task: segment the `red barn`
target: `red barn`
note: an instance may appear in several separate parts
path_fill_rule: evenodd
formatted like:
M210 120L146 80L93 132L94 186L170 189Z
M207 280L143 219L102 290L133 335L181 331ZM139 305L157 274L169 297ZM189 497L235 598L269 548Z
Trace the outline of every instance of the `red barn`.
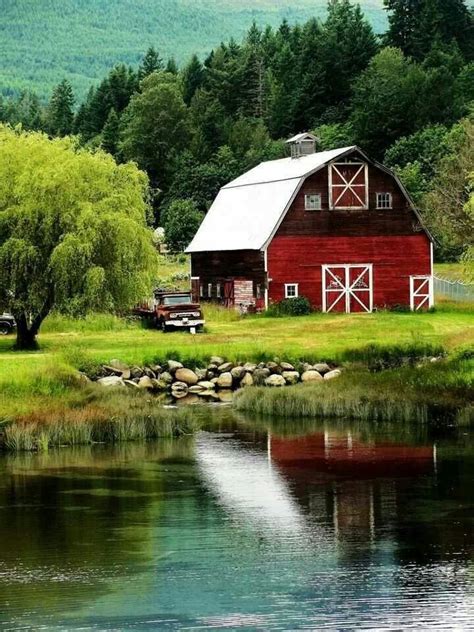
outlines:
M187 251L191 256L193 292L203 300L217 300L229 306L263 308L284 298L307 297L314 308L327 312L370 312L374 309L402 305L416 310L433 306L432 277L433 243L404 187L392 171L371 159L357 146L315 153L315 137L309 134L299 134L288 141L292 157L262 163L222 188Z

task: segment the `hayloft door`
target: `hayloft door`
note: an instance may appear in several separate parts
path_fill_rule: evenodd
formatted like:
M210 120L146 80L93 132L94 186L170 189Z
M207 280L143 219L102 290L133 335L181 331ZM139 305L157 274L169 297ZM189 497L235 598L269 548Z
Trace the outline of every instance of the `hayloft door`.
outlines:
M353 264L343 264L339 265L323 265L322 270L322 292L323 312L343 312L347 313L362 312L370 313L373 309L373 275L372 264L357 265Z

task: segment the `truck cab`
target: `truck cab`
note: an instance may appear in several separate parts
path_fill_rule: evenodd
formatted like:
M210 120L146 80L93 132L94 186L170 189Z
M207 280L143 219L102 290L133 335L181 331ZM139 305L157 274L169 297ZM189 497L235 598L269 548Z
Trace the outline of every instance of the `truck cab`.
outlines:
M193 303L190 292L172 292L160 290L154 290L153 317L157 327L165 331L175 328L194 330L202 329L205 323L201 307L199 303Z

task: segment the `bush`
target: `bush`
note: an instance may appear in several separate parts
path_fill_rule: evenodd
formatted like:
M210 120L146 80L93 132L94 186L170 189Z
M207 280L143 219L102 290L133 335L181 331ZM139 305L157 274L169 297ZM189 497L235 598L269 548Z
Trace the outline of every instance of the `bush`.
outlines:
M277 303L270 306L267 311L267 315L272 316L294 316L307 315L311 313L311 306L309 300L303 296L300 297L285 299Z

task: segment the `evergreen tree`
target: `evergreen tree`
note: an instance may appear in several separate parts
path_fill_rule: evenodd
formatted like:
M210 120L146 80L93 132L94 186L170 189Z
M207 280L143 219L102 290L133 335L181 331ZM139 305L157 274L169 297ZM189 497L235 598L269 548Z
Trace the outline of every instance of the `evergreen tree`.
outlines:
M389 27L386 37L387 44L400 48L405 54L421 60L428 54L434 41L438 39L447 44L455 40L464 56L468 61L474 59L474 18L472 10L468 9L464 0L384 0L385 7L389 12Z
M57 136L64 136L70 134L73 128L74 114L73 110L74 98L72 87L68 80L64 79L54 90L49 103L47 113L47 127L50 134Z
M193 55L189 63L185 67L182 72L183 96L184 100L187 105L190 105L192 99L197 90L202 86L204 78L204 69L197 55Z
M166 65L165 72L175 75L179 74L178 73L178 66L176 61L174 57L170 57L172 58L169 58Z
M141 64L138 71L138 76L140 81L148 76L153 73L163 69L163 62L155 48L151 45L144 56Z
M120 120L114 108L111 108L105 125L102 132L102 140L101 145L104 150L112 155L116 156L118 152L119 132Z

